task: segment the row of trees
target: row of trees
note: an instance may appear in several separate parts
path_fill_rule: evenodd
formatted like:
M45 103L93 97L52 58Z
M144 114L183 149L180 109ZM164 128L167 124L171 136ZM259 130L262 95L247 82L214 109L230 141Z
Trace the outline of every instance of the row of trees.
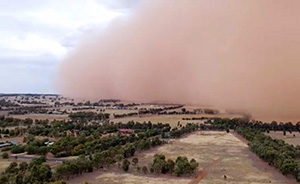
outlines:
M160 115L167 114L174 114L178 113L176 111L170 112L167 111L180 108L184 107L181 105L174 105L176 106L171 106L160 108L143 108L138 110L138 112L133 112L121 114L113 114L114 118L119 118L130 117L139 115L150 114L156 114ZM136 109L137 111L137 108Z
M71 113L69 116L72 121L76 121L79 122L77 121L81 122L80 121L84 122L95 121L104 121L109 119L110 114L106 113L100 113L90 112L86 112L80 111L82 112Z
M0 116L0 127L5 128L5 127L20 126L27 126L32 124L33 122L33 120L29 118L24 119L24 120L16 118L10 117Z
M134 156L136 151L140 151L149 149L162 144L165 143L158 138L153 138L151 139L147 139L139 140L135 142L130 144L126 144L125 146L116 146L104 151L96 153L87 157L85 156L81 156L75 160L65 162L57 167L55 174L56 180L65 179L69 179L69 177L74 177L80 175L85 172L93 172L94 169L107 168L116 163L118 163L119 168L122 161L123 161L122 167L124 170L129 169L129 163L123 160L128 158Z
M260 130L249 127L242 128L237 128L237 132L250 141L250 149L255 153L262 159L269 163L269 165L274 166L280 170L283 175L293 175L300 182L300 166L299 162L300 156L300 146L295 147L286 143L282 140L274 139L262 133Z
M207 121L207 125L202 125L203 130L204 129L213 129L222 130L231 129L235 129L238 127L243 127L248 126L253 128L258 129L264 132L271 131L281 131L296 132L300 132L300 122L295 123L297 124L292 124L291 122L283 123L282 122L278 123L275 121L270 122L254 121L248 121L248 119L242 118L236 118L232 119L226 118L212 118Z
M199 127L199 125L197 124L191 123L189 123L185 126L183 126L180 128L177 127L172 129L170 132L170 137L173 138L178 138L185 134L190 133L197 130Z

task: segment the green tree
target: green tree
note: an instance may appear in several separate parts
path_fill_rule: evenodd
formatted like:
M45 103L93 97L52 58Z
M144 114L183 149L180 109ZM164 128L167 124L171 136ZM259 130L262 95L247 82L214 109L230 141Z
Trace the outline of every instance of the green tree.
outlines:
M5 153L2 153L2 158L4 159L8 159L9 156L7 152L3 152Z
M130 163L126 158L125 160L123 160L122 168L126 173L129 169Z
M137 159L136 157L132 159L132 162L135 167L137 165L139 160L138 161L138 157Z
M148 173L148 168L145 166L143 166L142 169L143 173L146 174Z
M175 163L172 159L168 159L167 162L167 166L166 166L169 172L172 173L174 171Z
M115 159L118 163L118 167L120 167L121 163L121 162L124 158L124 155L122 154L117 154L115 157Z

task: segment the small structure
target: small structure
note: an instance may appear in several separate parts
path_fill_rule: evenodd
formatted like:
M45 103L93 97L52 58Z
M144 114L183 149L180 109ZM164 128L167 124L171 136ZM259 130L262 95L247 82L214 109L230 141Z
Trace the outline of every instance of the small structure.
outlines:
M9 147L10 146L17 145L17 142L0 142L0 148Z
M119 129L119 132L123 134L130 134L134 133L134 130L130 129Z
M48 141L44 143L46 146L50 146L54 144L54 142L50 141Z

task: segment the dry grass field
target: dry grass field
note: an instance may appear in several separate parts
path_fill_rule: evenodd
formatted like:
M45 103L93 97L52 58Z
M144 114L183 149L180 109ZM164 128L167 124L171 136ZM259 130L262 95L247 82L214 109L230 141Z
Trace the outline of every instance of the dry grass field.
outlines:
M1 157L0 162L0 173L4 171L9 165L9 164L12 162L7 159L2 159Z
M285 141L286 143L291 144L295 146L300 145L300 133L298 132L291 132L293 133L286 132L286 136L284 136L282 131L279 131L275 132L271 131L268 135L267 133L265 134L273 138L274 139L281 139ZM295 134L295 138L294 136Z
M178 177L167 175L159 175L149 174L145 175L137 171L132 165L128 173L125 173L119 169L115 168L108 171L97 171L93 173L85 174L81 177L70 180L70 184L78 184L84 181L89 181L94 184L98 183L107 184L142 184L146 183L151 184L172 184L176 183L183 184L197 183L212 184L264 184L268 183L279 184L288 183L292 184L296 182L283 176L279 172L262 161L249 150L247 145L230 133L218 132L213 131L209 132L198 132L177 140L171 140L170 143L146 152L138 153L139 165L141 167L152 161L154 155L158 153L163 154L168 158L176 159L177 156L187 156L189 159L194 158L199 162L198 174L206 172L206 174L199 181L195 181L196 175L189 177L178 178ZM228 179L223 179L225 174Z
M64 115L52 114L26 114L24 115L10 115L11 117L20 119L24 119L28 118L42 120L47 120L51 121L56 120L67 120L69 119L68 115Z

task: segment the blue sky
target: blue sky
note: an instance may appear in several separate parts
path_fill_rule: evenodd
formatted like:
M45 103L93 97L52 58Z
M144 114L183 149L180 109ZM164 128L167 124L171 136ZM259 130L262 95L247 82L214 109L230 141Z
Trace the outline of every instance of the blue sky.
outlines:
M129 13L139 0L42 0L0 0L0 93L55 93L54 80L54 76L60 63L70 50L75 47L82 38L92 30L103 29L113 20Z

